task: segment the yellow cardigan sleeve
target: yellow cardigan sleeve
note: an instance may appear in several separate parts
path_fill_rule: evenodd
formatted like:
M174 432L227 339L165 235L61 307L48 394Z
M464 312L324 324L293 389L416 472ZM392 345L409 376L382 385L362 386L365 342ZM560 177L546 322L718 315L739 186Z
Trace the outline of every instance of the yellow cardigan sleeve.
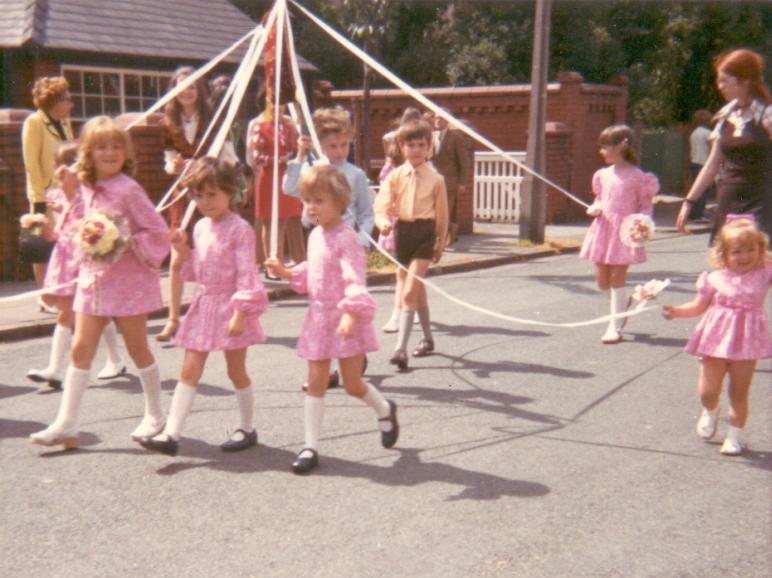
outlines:
M22 133L22 149L27 181L27 195L30 203L45 202L45 192L50 183L50 178L46 176L42 163L43 144L45 129L43 122L37 114L32 114L24 121Z

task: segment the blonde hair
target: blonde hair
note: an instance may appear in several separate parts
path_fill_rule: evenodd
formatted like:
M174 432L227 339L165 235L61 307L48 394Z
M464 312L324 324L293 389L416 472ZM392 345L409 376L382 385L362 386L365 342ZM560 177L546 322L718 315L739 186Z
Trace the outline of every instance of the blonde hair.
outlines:
M66 142L60 144L56 149L54 158L56 166L67 165L71 165L76 162L79 151L79 147L78 143L72 142Z
M735 218L725 224L719 231L714 240L709 253L710 264L719 269L725 269L728 265L727 253L736 245L756 245L759 249L761 263L772 260L772 255L769 251L769 240L767 236L757 225L752 218Z
M602 131L598 138L598 144L601 146L615 146L623 143L625 146L622 150L623 157L627 162L635 165L639 165L639 159L633 147L633 131L629 126L621 124L622 125L613 125L608 127Z
M92 157L92 150L100 144L116 142L123 146L125 160L120 172L130 175L134 174L135 164L134 152L130 135L125 129L121 127L111 118L107 116L98 116L88 121L83 127L80 139L81 145L78 176L82 181L93 183L97 180L95 168Z
M224 192L231 197L235 196L239 189L239 170L229 163L215 158L206 156L196 160L187 172L181 183L184 187L188 187L192 191L199 191L206 187L216 188Z
M63 77L47 77L41 78L36 81L32 90L33 102L35 107L44 111L49 110L65 97L70 88L68 81Z
M299 190L302 195L330 195L333 201L340 209L341 215L345 212L351 201L352 194L351 189L344 175L334 167L330 165L314 165L309 170L302 172L298 185Z
M313 124L319 138L322 139L331 134L340 134L353 135L354 130L350 114L339 105L334 107L317 109L313 114Z

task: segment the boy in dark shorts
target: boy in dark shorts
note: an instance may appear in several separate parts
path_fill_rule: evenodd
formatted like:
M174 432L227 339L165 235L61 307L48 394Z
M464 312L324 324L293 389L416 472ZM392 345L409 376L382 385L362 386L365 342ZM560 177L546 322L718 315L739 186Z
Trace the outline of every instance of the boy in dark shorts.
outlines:
M448 226L447 194L443 177L427 163L432 149L433 128L424 121L410 121L400 127L397 138L405 163L390 173L384 182L375 202L376 225L384 235L392 229L391 218L396 215L395 233L396 257L410 272L399 269L397 273L401 282L401 309L397 345L390 361L401 370L407 369L407 346L416 311L424 334L418 346L412 353L414 357L422 357L434 351L434 341L431 331L427 294L424 285L417 277L424 278L430 265L439 261L443 252Z

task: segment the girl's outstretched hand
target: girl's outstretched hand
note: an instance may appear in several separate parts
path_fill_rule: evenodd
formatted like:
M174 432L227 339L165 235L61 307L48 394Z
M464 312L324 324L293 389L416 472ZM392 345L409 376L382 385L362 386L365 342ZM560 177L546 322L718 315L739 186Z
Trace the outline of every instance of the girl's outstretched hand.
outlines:
M78 178L76 172L70 166L62 165L56 169L55 176L61 187L67 199L71 201L73 198L77 189L78 183Z
M176 229L172 229L170 236L170 241L173 251L172 258L178 264L188 260L190 258L191 250L188 244L188 238L187 234L184 230Z
M291 276L290 270L285 267L276 257L267 258L264 265L268 271L271 275L287 279Z
M689 215L691 211L691 206L688 202L683 202L679 212L677 216L676 225L678 231L683 233L686 232L686 226Z
M238 337L242 335L244 331L244 312L239 310L235 310L229 322L228 327L228 337Z
M356 323L356 318L349 312L344 313L336 330L336 333L346 338L350 338L353 336Z
M668 304L664 304L662 307L662 314L665 319L670 320L674 319L676 316L676 306Z

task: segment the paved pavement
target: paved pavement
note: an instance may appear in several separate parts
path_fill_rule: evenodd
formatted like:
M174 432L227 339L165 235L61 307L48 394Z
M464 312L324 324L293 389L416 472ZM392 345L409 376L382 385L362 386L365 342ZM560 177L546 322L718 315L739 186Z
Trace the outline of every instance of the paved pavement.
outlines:
M440 263L430 268L430 275L486 268L557 254L577 251L588 227L588 223L547 225L545 233L547 244L536 247L520 242L518 225L475 222L473 234L460 236L458 241L447 249ZM30 281L22 283L0 283L0 342L5 342L50 335L55 323L55 316L38 311L34 297L3 304L2 299L34 290L34 283ZM677 197L661 196L655 207L655 218L658 225L658 236L677 234L673 226L675 212L681 199ZM271 301L295 295L286 282L265 281ZM394 273L369 273L368 284L375 285L393 283ZM183 306L187 304L194 284L186 284ZM166 300L168 279L165 273L162 277L162 294ZM163 318L168 314L165 307L151 315L153 319ZM706 225L698 225L691 228L697 232L706 230Z

